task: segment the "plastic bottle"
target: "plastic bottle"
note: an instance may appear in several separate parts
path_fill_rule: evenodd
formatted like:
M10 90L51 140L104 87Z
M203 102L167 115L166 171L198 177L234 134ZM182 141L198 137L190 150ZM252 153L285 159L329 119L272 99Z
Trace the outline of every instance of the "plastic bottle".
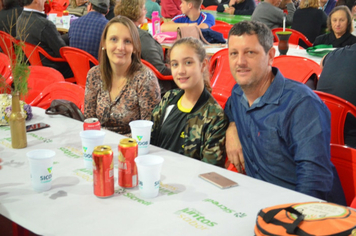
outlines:
M65 10L66 11L63 11L62 21L63 23L63 28L68 29L69 29L70 25L70 19L69 12Z
M153 11L152 14L152 24L153 36L161 32L160 27L160 18L158 14L158 11Z
M141 24L140 28L143 30L148 31L148 22L146 18L143 24Z

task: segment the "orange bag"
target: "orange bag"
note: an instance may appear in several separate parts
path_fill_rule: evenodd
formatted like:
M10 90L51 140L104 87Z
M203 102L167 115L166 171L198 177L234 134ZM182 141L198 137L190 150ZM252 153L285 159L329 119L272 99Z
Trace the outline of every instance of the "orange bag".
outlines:
M257 217L255 229L255 236L276 235L291 235L314 236L339 236L356 235L356 211L351 210L343 206L326 202L305 202L307 203L284 204L266 208L260 211Z

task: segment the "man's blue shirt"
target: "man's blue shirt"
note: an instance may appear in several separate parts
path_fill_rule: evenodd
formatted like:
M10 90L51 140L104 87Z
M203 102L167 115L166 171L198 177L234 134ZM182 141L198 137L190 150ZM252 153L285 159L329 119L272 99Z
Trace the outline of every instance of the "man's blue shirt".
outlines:
M209 28L214 25L215 25L215 19L213 15L209 13L201 12L199 18L195 21L191 21L185 14L181 14L174 17L172 20L173 21L176 23L197 23L198 25L202 23L208 24Z
M273 68L272 71L275 77L267 91L249 107L247 100L240 86L235 84L231 95L226 104L225 111L231 122L235 122L243 150L246 173L250 176L290 189L323 199L337 202L339 197L330 192L335 190L343 192L334 167L330 160L330 112L326 106L313 91L303 84L284 78L277 68ZM342 195L340 203L344 201Z
M101 36L104 29L108 21L103 14L93 11L92 11L87 14L73 21L70 26L69 33L69 43L71 47L75 47L83 50L89 53L98 59L98 52L100 45Z

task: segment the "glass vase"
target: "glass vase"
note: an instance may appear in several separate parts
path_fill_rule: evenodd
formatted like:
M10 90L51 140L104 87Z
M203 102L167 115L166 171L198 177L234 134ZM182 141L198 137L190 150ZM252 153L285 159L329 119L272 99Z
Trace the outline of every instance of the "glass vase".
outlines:
M24 112L21 112L20 103L20 97L18 92L16 93L12 93L12 109L11 114L9 118L9 121L11 133L11 138L12 148L17 149L19 149L27 147L27 141L26 128L25 121L26 117Z

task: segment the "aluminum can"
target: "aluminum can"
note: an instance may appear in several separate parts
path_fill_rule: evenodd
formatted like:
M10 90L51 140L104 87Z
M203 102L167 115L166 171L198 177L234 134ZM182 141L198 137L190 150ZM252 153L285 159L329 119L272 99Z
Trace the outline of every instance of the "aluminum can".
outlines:
M118 160L119 165L118 170L118 177L119 175L118 182L119 186L126 188L132 188L137 186L138 184L138 180L137 169L136 164L134 160L138 155L138 145L135 139L129 138L125 138L120 140L120 142L118 146L119 155Z
M93 159L93 178L94 194L98 197L108 197L114 194L114 173L113 164L114 166L113 157L113 152L110 146L104 145L95 147L92 155Z
M100 130L101 128L101 126L99 120L96 118L87 118L89 119L85 119L83 125L83 130Z

